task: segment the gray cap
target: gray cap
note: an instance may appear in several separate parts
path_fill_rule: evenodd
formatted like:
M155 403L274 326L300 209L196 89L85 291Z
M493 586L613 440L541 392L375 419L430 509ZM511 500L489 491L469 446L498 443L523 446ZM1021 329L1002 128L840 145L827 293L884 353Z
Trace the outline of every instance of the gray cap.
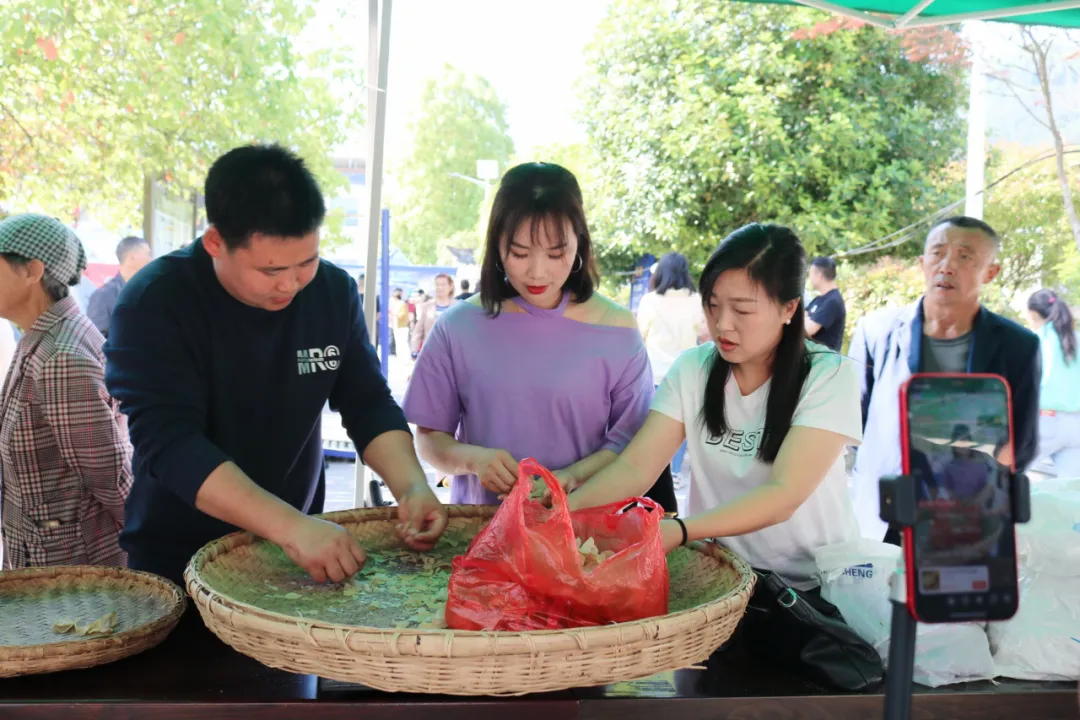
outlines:
M78 285L87 264L85 252L81 242L72 230L57 219L35 213L27 213L10 216L0 222L0 253L11 253L30 260L40 260L44 265L46 274L55 280L70 286Z

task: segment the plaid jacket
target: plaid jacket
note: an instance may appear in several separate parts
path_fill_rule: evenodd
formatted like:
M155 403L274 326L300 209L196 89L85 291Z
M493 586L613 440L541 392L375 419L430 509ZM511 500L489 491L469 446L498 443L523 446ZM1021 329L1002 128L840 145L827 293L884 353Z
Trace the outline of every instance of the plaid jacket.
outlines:
M124 504L132 483L131 451L126 422L104 384L103 337L70 296L47 310L21 338L0 398L0 499L5 568L69 564L126 565L126 554L118 547L118 536L123 524Z

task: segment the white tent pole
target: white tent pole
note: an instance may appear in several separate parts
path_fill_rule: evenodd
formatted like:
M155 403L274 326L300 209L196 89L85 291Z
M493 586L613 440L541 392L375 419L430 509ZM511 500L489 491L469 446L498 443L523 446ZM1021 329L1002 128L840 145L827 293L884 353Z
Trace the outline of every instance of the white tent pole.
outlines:
M952 24L961 22L998 19L1030 14L1045 14L1063 10L1080 9L1080 0L1060 0L1032 5L1007 7L999 9L926 17L916 17L934 0L922 0L914 7L902 16L891 15L876 15L856 10L824 0L794 0L801 5L848 17L887 29L905 29Z
M375 270L378 258L385 128L390 26L392 0L369 0L369 49L367 87L368 91L367 112L368 149L365 172L365 183L368 193L368 224L366 240L365 293L364 313L371 339L375 342L376 275Z
M895 23L896 28L904 28L910 22L915 19L930 5L935 1L933 0L922 0L906 13L899 18Z
M825 0L795 0L801 5L852 18L878 27L887 28L892 28L892 23L884 18L848 8Z
M981 28L975 27L971 35L973 50L973 59L971 69L968 117L966 172L965 215L978 219L983 219L984 201L986 146L986 81Z
M368 136L368 148L365 171L365 184L368 194L368 225L366 237L367 256L365 266L364 311L369 337L376 343L376 266L378 260L383 161L384 149L390 27L392 0L369 0L369 48L366 81L368 92L366 119ZM370 505L368 494L370 471L362 462L358 452L356 471L355 505L360 508Z
M1041 15L1062 10L1080 9L1080 0L1057 0L1059 1L1022 6L1014 6L995 10L979 11L915 19L907 24L908 28L950 24L962 22L981 20L992 20L1031 14L1037 14Z

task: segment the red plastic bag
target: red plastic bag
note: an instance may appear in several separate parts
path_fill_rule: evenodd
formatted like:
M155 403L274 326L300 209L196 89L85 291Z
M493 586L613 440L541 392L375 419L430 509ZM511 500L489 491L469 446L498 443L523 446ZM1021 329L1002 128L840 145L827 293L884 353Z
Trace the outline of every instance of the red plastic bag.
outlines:
M474 538L466 554L453 559L445 617L449 628L464 630L527 631L599 625L667 614L670 578L659 527L664 511L652 500L640 498L572 513L567 508L565 492L553 475L530 457L519 464L519 479L489 525ZM584 541L591 537L600 551L616 552L596 566L585 569L574 535ZM530 498L533 474L541 476L551 490L552 508Z

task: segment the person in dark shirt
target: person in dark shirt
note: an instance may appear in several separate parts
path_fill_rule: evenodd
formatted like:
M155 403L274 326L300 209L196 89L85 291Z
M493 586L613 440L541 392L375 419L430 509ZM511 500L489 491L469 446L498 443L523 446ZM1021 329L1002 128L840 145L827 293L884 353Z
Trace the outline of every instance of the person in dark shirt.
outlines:
M447 514L429 486L416 456L408 426L384 379L364 324L357 284L346 272L319 258L319 228L325 216L324 198L301 159L278 146L246 146L228 152L211 166L204 188L209 229L191 245L154 261L128 283L118 299L107 344L107 387L129 417L134 477L120 543L129 554L129 566L180 581L188 560L206 543L240 527L274 543L317 581L339 581L356 573L365 560L364 552L346 529L307 514L321 512L325 481L320 422L325 404L338 411L359 455L383 480L398 501L398 534L413 549L430 549L446 526Z
M152 258L150 246L142 237L129 236L122 239L118 245L116 251L119 267L117 274L90 295L87 306L86 314L104 337L108 337L111 315L121 291L125 285L137 272L148 264Z
M455 300L462 301L467 300L475 294L470 291L471 285L469 279L464 279L460 281L460 285L462 292L455 297Z
M831 258L819 257L813 260L808 274L813 288L819 294L807 305L806 318L806 330L809 337L816 342L839 352L842 348L846 318L846 310L843 298L836 284L836 264Z
M376 291L375 296L376 320L375 324L376 340L376 348L381 347L378 337L379 327L381 312L381 294ZM365 273L360 273L357 279L357 283L360 295L360 306L362 310L365 303L365 297L366 277ZM391 333L390 340L390 355L396 355L396 346L395 339Z

